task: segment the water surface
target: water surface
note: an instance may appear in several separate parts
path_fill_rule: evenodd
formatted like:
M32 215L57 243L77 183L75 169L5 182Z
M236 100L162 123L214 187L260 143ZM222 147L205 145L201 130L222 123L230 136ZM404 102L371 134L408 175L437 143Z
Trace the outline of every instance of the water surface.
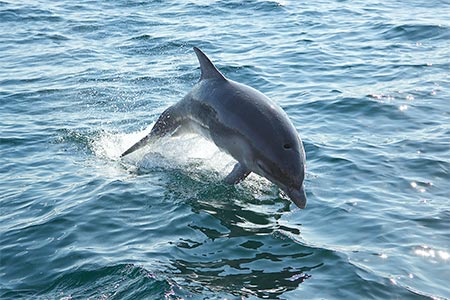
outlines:
M77 1L0 1L0 210L0 299L9 299L333 299L450 299L450 175L450 52L450 3L438 0L397 3L386 1L232 1ZM192 46L203 49L227 77L259 89L285 109L304 141L308 165L306 184L308 203L306 210L300 210L282 196L274 185L254 175L238 186L225 186L221 181L233 164L232 159L198 136L187 136L164 140L125 160L118 159L119 154L146 133L163 110L182 98L198 80L200 71Z

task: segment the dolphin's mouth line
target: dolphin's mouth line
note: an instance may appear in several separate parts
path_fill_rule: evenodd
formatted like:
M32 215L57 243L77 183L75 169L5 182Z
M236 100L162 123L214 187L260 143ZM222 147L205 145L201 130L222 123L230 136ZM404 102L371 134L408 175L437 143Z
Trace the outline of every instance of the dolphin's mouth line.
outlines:
M259 161L255 162L263 174L258 174L261 176L266 178L277 186L280 190L282 194L288 198L298 207L302 209L306 207L306 198L303 187L301 185L299 188L292 186L286 185L277 180L270 175L271 174L264 164Z
M277 180L270 175L268 175L272 173L260 162L258 160L257 163L258 167L263 171L262 173L264 174L257 174L267 179L276 185L284 194L288 195L287 190L289 189L283 184L282 184Z
M259 175L264 177L275 184L282 190L293 190L296 188L291 188L287 185L283 184L278 180L274 178L274 177L269 174L273 173L265 167L260 161L257 161L257 165L263 172L262 176L260 173ZM284 177L288 178L288 176L286 176ZM282 175L284 176L284 174Z

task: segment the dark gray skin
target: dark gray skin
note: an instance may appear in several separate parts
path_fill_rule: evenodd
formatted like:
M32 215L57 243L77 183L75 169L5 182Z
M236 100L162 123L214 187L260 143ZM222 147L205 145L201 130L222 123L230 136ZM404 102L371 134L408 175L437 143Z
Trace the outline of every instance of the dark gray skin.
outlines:
M183 99L163 112L149 134L123 153L122 157L133 152L159 137L187 131L197 133L214 142L218 147L232 156L237 162L230 174L225 179L225 183L236 184L243 180L252 172L266 178L275 184L288 195L291 200L300 208L304 208L306 204L306 197L303 184L306 164L304 148L301 140L295 128L284 111L275 103L260 92L248 86L235 82L224 77L201 50L194 47L201 69L201 79Z

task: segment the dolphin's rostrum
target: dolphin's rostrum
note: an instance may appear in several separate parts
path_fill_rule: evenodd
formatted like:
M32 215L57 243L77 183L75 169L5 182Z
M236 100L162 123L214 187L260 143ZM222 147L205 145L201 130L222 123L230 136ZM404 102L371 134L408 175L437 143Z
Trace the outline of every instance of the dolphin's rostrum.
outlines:
M300 208L304 208L306 204L306 197L303 184L305 175L306 160L302 142L295 128L284 111L274 102L260 92L246 85L238 83L226 78L200 49L193 47L200 63L201 73L200 80L182 100L165 110L158 119L150 133L122 154L121 156L127 155L142 147L153 139L172 134L176 131L185 130L197 133L212 141L220 148L232 156L237 162L230 174L225 178L225 182L232 184L242 181L252 172L264 177L277 185Z

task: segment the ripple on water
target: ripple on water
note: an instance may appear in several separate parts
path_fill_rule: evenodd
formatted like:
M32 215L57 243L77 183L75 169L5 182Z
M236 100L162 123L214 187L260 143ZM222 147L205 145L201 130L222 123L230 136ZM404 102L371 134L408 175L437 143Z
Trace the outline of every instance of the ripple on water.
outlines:
M163 278L159 278L142 267L131 264L125 265L116 265L105 267L94 267L96 266L84 267L75 271L65 273L54 280L53 284L37 296L48 297L56 297L60 299L86 298L106 298L129 299L162 299L173 293L174 285ZM29 296L36 296L32 294Z
M414 42L425 40L439 40L446 39L450 38L450 31L448 27L443 25L417 24L406 24L398 25L384 24L380 27L386 29L382 34L384 38L389 39L393 39L408 40Z

